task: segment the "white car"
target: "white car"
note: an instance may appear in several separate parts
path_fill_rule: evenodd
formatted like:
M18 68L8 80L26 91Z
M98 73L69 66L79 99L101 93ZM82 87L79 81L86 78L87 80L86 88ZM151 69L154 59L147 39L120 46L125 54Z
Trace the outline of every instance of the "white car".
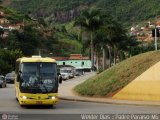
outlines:
M61 76L63 80L68 80L70 78L69 73L61 73Z

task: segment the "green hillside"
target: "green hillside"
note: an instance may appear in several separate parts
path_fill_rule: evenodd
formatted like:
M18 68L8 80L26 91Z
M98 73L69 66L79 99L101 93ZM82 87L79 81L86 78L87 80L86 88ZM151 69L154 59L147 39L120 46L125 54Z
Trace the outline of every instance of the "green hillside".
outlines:
M133 80L140 75L149 68L160 60L160 53L159 51L157 52L150 52L141 54L130 58L112 67L92 78L77 86L76 86L75 90L78 94L86 96L110 96L114 95L117 91L121 90L122 88L128 84Z
M85 6L93 5L97 7L102 8L108 12L105 13L109 13L113 15L115 19L116 19L124 23L134 23L140 21L147 20L151 18L153 18L159 15L160 13L160 7L159 0L22 0L10 0L13 2L9 5L16 9L26 13L26 12L30 11L33 13L41 12L39 13L42 14L46 17L47 17L51 16L49 15L56 11L64 11L74 9L81 5L87 5Z
M8 7L4 7L3 5L0 5L0 11L4 11L4 16L0 16L2 18L9 20L8 24L3 23L1 26L5 26L7 27L12 26L18 23L24 23L25 26L19 30L12 30L12 31L4 29L1 28L0 43L0 48L6 48L9 50L21 50L24 55L29 56L33 54L38 54L40 49L41 51L42 56L48 56L48 54L52 52L53 55L58 56L69 56L70 54L77 53L81 53L82 44L71 34L67 33L67 32L63 26L59 25L57 25L58 27L49 25L44 22L42 18L37 21L32 20L22 13L19 13L19 12ZM5 36L7 37L2 37Z
M19 13L16 11L7 7L5 7L1 5L0 6L0 11L2 11L6 14L5 19L6 17L9 21L10 19L11 24L12 23L22 22L24 17L24 15Z
M116 19L121 21L122 22L127 23L125 22L133 23L145 20L151 19L159 15L160 13L160 7L159 0L99 0L96 4L96 6L103 8L113 15Z
M97 0L22 0L24 1L20 0L11 0L12 2L13 7L17 7L17 9L21 9L24 12L29 11L27 10L35 11L39 9L44 9L48 11L46 12L52 12L54 10L66 10L71 9L80 5L81 4L89 4L94 2L95 1Z

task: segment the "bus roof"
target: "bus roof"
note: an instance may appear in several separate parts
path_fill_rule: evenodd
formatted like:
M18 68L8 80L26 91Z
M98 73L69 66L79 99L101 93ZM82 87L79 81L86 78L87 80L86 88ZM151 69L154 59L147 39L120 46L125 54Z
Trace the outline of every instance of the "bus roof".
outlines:
M25 57L17 59L17 61L24 62L56 62L56 60L51 58L45 57L47 58L43 58L40 56L35 56L37 57L33 56L31 57Z

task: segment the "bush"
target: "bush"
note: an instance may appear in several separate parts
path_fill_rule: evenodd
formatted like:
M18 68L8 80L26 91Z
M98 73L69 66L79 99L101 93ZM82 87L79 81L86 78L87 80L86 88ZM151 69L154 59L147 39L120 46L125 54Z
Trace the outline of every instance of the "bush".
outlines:
M0 76L1 74L4 75L12 70L13 70L12 66L10 65L5 61L0 59Z
M15 67L16 58L17 59L19 58L22 57L22 52L18 50L15 50L13 51L0 49L0 74L3 74L4 75L9 72L14 71Z

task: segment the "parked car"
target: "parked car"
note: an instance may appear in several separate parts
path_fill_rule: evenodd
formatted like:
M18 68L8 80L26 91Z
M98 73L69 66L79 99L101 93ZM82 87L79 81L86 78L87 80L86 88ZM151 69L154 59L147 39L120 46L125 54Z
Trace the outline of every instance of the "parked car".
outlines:
M7 83L14 83L15 77L15 73L11 72L13 73L10 73L6 74L5 79Z
M3 88L7 86L6 83L5 77L1 75L0 76L0 88Z
M65 79L73 78L75 75L75 71L73 67L62 67L64 68L60 68L60 72L62 76L62 79L67 80Z
M76 68L75 71L75 75L78 76L84 75L84 73L85 73L83 68Z
M70 78L69 74L67 70L61 70L60 73L63 81L64 80L68 80Z

